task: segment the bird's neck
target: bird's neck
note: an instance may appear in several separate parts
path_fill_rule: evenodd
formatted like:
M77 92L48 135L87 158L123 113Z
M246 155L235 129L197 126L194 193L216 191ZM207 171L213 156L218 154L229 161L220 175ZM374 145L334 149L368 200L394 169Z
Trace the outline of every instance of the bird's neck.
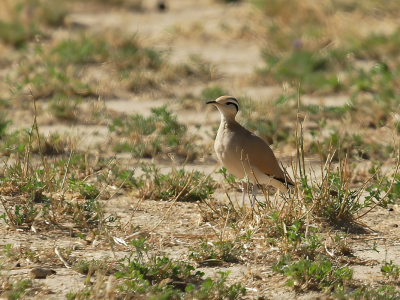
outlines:
M238 123L235 120L235 116L227 115L225 115L221 113L221 121L219 129L220 132L224 131L228 128L233 126Z

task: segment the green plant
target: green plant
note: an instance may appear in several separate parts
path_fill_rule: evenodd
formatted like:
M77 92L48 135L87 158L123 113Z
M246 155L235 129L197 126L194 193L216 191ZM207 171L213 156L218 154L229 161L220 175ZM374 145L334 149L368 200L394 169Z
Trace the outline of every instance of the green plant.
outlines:
M302 254L310 259L314 259L316 255L319 248L323 246L322 242L323 238L321 235L315 234L310 234L303 238L302 239L300 247L301 251Z
M214 100L221 96L228 94L220 87L218 86L210 86L205 88L204 88L201 93L201 100L202 102Z
M237 299L241 299L246 293L246 288L239 284L233 284L227 287L225 282L231 271L224 272L218 271L219 277L215 282L210 277L206 278L199 290L192 289L192 285L188 291L189 292L193 291L193 297L196 299L232 299L230 300Z
M73 292L71 291L66 294L66 298L69 300L80 299L90 299L90 297L92 294L92 292L88 289L86 288L81 291L77 292Z
M374 202L370 200L361 201L361 196L367 186L365 185L358 189L353 190L349 189L349 179L348 174L346 171L346 166L344 161L341 161L337 172L332 172L330 168L331 160L333 158L327 158L328 164L323 168L322 181L313 185L310 183L307 175L303 175L301 179L301 185L304 192L304 201L307 203L314 203L313 208L315 215L324 219L332 224L347 223L355 222L357 219L357 213L363 209L374 205Z
M67 210L71 215L74 222L79 226L89 227L96 226L101 218L103 214L103 207L97 199L101 192L94 186L90 184L75 179L74 173L72 176L69 180L69 188L73 191L78 191L83 200L78 199L74 202L66 204Z
M1 201L3 206L5 210L5 212L2 217L7 223L16 227L31 226L36 218L40 211L36 208L34 203L32 200L28 200L24 201L19 204L15 204L13 207L9 206L2 200Z
M135 157L152 157L158 154L164 154L172 152L176 155L186 157L192 160L195 156L195 146L193 145L194 137L188 135L186 126L178 122L177 120L165 106L152 109L152 114L147 118L139 114L114 119L112 124L108 129L120 136L129 136L132 143L129 145L125 143L123 147L119 143L116 149L132 151Z
M149 254L149 246L145 243L145 239L141 238L130 243L134 246L136 255L133 252L128 256L120 260L121 266L121 270L114 275L121 280L122 284L117 287L119 295L131 298L146 294L158 299L163 298L185 299L189 298L200 299L239 299L241 295L245 295L245 289L239 284L234 284L230 286L226 286L225 282L230 272L220 272L220 277L215 281L209 278L203 280L204 273L200 271L195 272L195 268L190 264L177 260L173 260L166 256L158 257Z
M6 120L6 117L5 113L0 113L0 139L2 139L2 137L5 133L8 125L9 125L13 122L10 120Z
M23 7L20 3L14 6L14 11L11 13L13 17L9 22L4 21L0 21L0 38L4 43L9 44L13 46L18 49L25 47L28 42L34 39L35 36L41 34L36 23L32 22L28 22L28 24L22 20L22 13Z
M139 193L139 196L147 199L150 198L157 200L170 200L180 196L175 200L184 201L196 201L205 199L209 197L213 194L215 186L214 180L210 177L201 172L197 171L187 172L183 169L178 170L174 169L167 174L161 174L159 169L153 164L148 165L142 164L142 171L145 173L135 183Z
M385 285L380 287L364 286L360 287L355 290L346 290L343 288L338 289L334 294L334 298L342 300L350 299L359 300L397 300L400 296L400 292L393 286L389 286Z
M300 84L302 92L313 92L319 90L331 91L336 92L344 88L341 83L337 78L336 71L339 66L344 67L344 59L345 54L338 51L329 51L323 54L317 51L298 50L290 52L287 56L276 55L267 50L263 50L263 55L268 67L258 71L261 76L271 76L276 81L281 83L286 82L294 86Z
M139 185L134 175L134 171L125 169L120 166L116 164L115 164L111 166L111 171L115 178L115 181L117 185L122 187L125 188L133 188Z
M24 90L29 85L33 95L37 99L54 98L51 111L63 118L73 118L76 104L65 99L80 97L99 97L94 91L101 91L102 95L112 95L109 85L105 87L103 83L109 83L110 77L105 76L98 80L87 80L91 76L88 70L92 67L107 63L106 68L117 72L128 81L132 81L146 70L150 70L152 76L146 75L146 78L153 78L153 72L159 69L165 65L162 51L144 47L140 44L136 35L130 36L123 36L114 32L108 32L103 35L80 34L75 38L61 40L45 46L37 45L27 59L25 63L18 67L16 76L9 77L8 81L14 94L21 97L27 96ZM120 80L118 84L126 89L125 80Z
M58 64L62 66L73 64L86 64L101 63L107 61L112 61L119 70L134 69L140 67L155 69L159 68L162 63L161 53L149 48L144 48L140 46L137 36L122 37L118 37L111 33L109 35L103 36L83 35L76 39L65 40L59 43L52 51L52 59Z
M41 1L38 8L39 12L37 17L40 21L45 23L50 26L55 27L56 27L64 25L64 20L66 16L67 16L69 12L64 2L55 3L52 1Z
M385 152L381 151L377 145L368 141L366 141L367 137L361 134L355 134L347 132L341 134L337 132L331 132L329 137L326 137L322 139L318 136L314 137L312 143L311 141L310 150L311 152L320 154L326 159L330 154L332 149L335 149L333 157L333 161L338 161L343 158L347 156L353 159L369 159L376 153L384 157L387 156Z
M76 119L79 108L79 104L81 103L81 99L79 98L74 98L68 97L65 95L59 95L54 98L51 101L49 108L50 112L56 117L61 119L70 120L74 120Z
M393 261L387 262L388 261L383 261L382 263L381 272L387 277L393 280L398 280L400 275L400 269L398 265L393 264Z
M59 224L65 221L72 222L81 229L90 230L101 223L103 225L115 221L115 217L111 216L104 217L102 205L97 199L100 194L98 186L101 180L105 180L100 167L97 178L91 179L93 184L86 183L83 178L90 174L88 156L80 154L71 155L68 160L57 157L50 163L44 157L49 154L53 154L52 147L39 133L33 134L33 129L25 131L26 144L23 149L24 154L22 160L20 156L11 164L7 164L0 170L0 190L3 195L0 199L5 211L0 217L12 226L22 228L31 227L35 220L42 224L41 219L45 220L45 224ZM30 159L36 146L40 155L41 163L32 164ZM58 139L58 137L51 135L50 139ZM104 163L100 161L98 166ZM73 199L67 201L66 198ZM54 143L59 143L53 140Z
M298 261L292 261L289 256L282 256L280 260L273 267L274 271L283 274L289 278L286 284L293 287L304 290L316 288L319 289L343 285L344 281L352 279L352 270L347 267L338 268L333 266L331 262L327 258L319 257L314 261L302 258Z
M4 254L7 258L18 259L19 255L19 254L15 248L13 244L8 244L4 246L3 252Z
M81 274L85 274L86 275L90 272L94 272L105 268L104 262L103 261L95 260L94 259L90 260L82 259L83 260L79 260L73 263L72 268L72 269Z
M222 260L228 262L234 262L238 261L238 256L244 251L243 246L240 240L232 241L219 241L211 242L205 239L201 239L201 245L193 247L189 247L190 253L188 257L198 262L202 262L211 259L217 259Z
M368 187L366 190L370 194L366 198L367 201L376 201L381 207L387 208L388 204L395 204L400 196L400 175L394 173L393 178L383 177L379 183L376 183ZM383 198L384 194L387 197Z
M224 167L222 167L216 172L218 174L222 174L224 178L224 179L228 184L232 185L237 182L236 181L235 177L231 174L226 171L228 170Z
M3 291L0 290L0 296L4 297L6 299L15 300L20 299L29 293L33 283L32 279L28 279L14 278L15 279L7 278L1 278L0 281L1 282L3 287L7 287L7 290Z
M175 68L175 72L182 76L193 77L205 81L209 81L217 79L220 76L217 71L215 65L207 61L196 55L191 55L186 63L182 64Z
M79 191L80 194L87 200L94 200L99 196L100 192L95 186L87 183L80 180L76 180L74 175L72 175L72 176L69 180L69 187L74 191Z
M352 255L352 251L349 245L347 237L347 234L341 235L343 234L335 233L333 240L335 251L337 253L340 255L350 256Z

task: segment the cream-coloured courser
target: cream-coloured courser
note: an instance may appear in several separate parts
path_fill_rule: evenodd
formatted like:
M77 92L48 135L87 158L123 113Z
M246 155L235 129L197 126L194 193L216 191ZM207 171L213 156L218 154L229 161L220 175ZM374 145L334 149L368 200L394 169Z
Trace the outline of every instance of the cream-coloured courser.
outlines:
M257 188L257 183L271 185L277 188L282 192L286 193L289 186L294 186L293 182L288 178L280 167L276 158L273 152L266 142L243 127L235 120L236 115L239 109L239 105L236 98L229 96L222 96L214 101L210 101L205 104L214 104L218 109L221 114L221 121L216 138L214 147L219 160L226 169L235 176L239 178L248 178L253 185L251 204L254 205ZM246 190L245 185L242 185L243 195L243 202L244 202Z

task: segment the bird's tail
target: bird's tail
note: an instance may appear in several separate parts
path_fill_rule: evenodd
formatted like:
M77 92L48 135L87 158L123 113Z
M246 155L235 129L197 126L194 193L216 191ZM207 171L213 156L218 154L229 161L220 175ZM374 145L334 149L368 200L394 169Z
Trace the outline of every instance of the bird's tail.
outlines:
M291 180L287 180L287 178L283 179L273 178L272 177L269 183L271 185L278 189L279 191L283 193L287 193L294 188L294 185L292 181Z

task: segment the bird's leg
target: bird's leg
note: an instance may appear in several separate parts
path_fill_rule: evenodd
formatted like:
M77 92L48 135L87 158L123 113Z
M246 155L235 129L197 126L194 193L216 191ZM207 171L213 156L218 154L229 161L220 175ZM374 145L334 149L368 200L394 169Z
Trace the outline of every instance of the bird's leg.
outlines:
M254 206L256 199L256 195L258 191L258 184L254 183L252 186L252 196L251 201L252 207Z
M242 193L242 207L244 207L245 203L245 199L247 192L247 181L246 183L243 179L241 187Z

